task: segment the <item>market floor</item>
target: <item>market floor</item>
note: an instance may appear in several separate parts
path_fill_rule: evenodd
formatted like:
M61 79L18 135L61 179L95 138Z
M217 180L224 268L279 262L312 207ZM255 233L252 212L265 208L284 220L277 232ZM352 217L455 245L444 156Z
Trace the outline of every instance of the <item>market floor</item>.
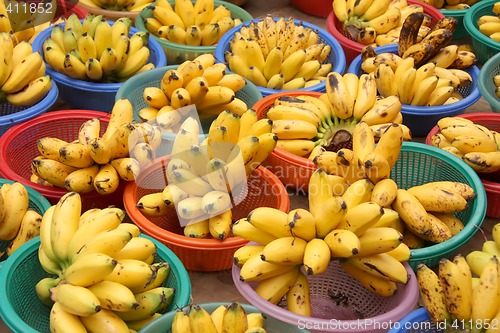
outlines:
M240 294L234 285L231 275L231 270L211 273L199 272L189 272L191 280L193 301L194 303L217 302L230 302L235 301L248 303ZM292 16L326 29L326 19L307 15L290 6L288 0L248 0L247 4L243 6L255 18L271 14L274 16L283 16L287 17ZM482 232L477 232L473 238L457 252L466 253L476 249L480 249L485 237L491 238L491 231L494 224L500 221L486 218L482 227ZM306 207L307 203L307 197L291 193L291 208ZM481 99L475 104L469 108L465 112L492 111L484 99ZM0 333L10 332L0 319ZM414 138L414 141L423 142L424 138Z

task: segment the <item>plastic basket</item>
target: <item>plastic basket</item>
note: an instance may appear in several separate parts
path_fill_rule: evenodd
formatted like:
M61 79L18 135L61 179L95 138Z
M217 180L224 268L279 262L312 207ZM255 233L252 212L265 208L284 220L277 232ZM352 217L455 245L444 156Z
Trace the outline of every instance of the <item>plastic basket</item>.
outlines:
M57 100L59 95L59 91L57 86L53 80L51 88L45 97L35 105L28 107L17 107L12 105L7 102L0 104L0 137L11 127L37 116L49 110Z
M25 187L28 193L29 199L29 208L34 210L40 214L43 215L45 212L51 205L46 198L36 191L29 187ZM11 241L0 241L0 253L6 250L10 242ZM13 181L1 178L0 179L0 187L5 184L12 184ZM0 262L6 259L6 255L5 253L2 255L0 255Z
M60 92L60 96L61 100L75 108L111 112L115 101L115 96L117 91L123 84L123 82L117 83L99 83L74 79L67 76L54 70L47 64L47 72L57 84ZM149 61L153 63L156 67L161 67L166 65L166 59L160 45L153 39L149 37L149 42L148 46L150 50L150 54ZM50 36L53 26L42 31L35 39L33 43L33 50L39 51L43 56L43 42ZM129 37L139 30L132 27L130 30ZM115 23L112 21L107 21L111 24ZM64 23L59 26L63 27Z
M247 301L263 312L277 319L295 326L307 328L314 332L359 333L363 332L378 333L386 333L391 322L394 322L402 318L415 308L418 300L419 294L416 276L408 264L404 264L409 276L407 285L398 284L398 289L392 297L381 297L361 286L359 282L345 272L337 261L331 261L328 270L321 274L307 276L309 285L312 309L312 317L303 316L290 312L286 308L272 303L258 296L254 290L256 282L241 282L239 278L240 268L234 264L232 271L233 282L238 290ZM336 301L332 296L338 293L346 297L347 301L343 302Z
M335 72L344 73L346 66L346 61L345 56L338 41L334 38L325 30L317 26L307 22L298 20L296 18L295 22L301 22L304 26L318 31L319 39L318 43L323 43L331 46L331 50L330 54L324 62L324 63L332 63L332 71ZM224 53L230 49L229 44L236 32L240 31L241 26L237 26L226 32L220 40L215 51L215 56L218 62L226 63ZM326 82L324 81L312 86L299 89L301 91L313 91L322 92L326 91ZM258 86L259 89L264 97L274 93L286 91L286 90L269 89L269 88ZM243 26L249 26L251 21L243 22ZM253 22L257 22L263 19L257 19ZM278 21L278 16L273 19Z
M486 192L487 198L486 216L493 218L500 218L500 172L497 172L491 175L484 174L479 176L480 177ZM461 115L462 117L484 126L492 130L500 131L500 114L485 112L478 112L476 113L469 113ZM436 125L429 133L426 138L426 143L431 146L431 137L438 132L438 128Z
M134 122L140 122L139 111L143 108L148 106L143 97L143 92L146 87L160 87L161 80L166 71L177 68L179 65L170 65L139 74L126 81L116 94L116 100L123 98L128 98L132 104L134 112ZM262 99L262 95L258 88L252 83L247 80L247 83L245 87L235 93L235 96L245 102L249 108ZM176 134L165 132L162 134L163 140L161 148L167 153L170 153ZM208 134L208 130L210 125L217 116L211 116L204 119L200 119L202 128L205 134ZM202 133L200 136L200 143L206 137Z
M338 20L332 10L326 20L326 26L329 33L339 42L343 49L347 60L347 64L350 64L356 56L360 54L365 45L357 42L351 39L349 35L344 31L343 27L343 23ZM432 6L417 0L407 0L408 4L418 4L424 8L424 12L430 15L433 19L433 24L439 20L444 17L443 13L437 9Z
M47 113L15 126L8 130L0 139L0 160L4 161L0 169L0 176L11 180L18 181L34 189L43 195L51 204L56 204L62 196L69 191L64 189L37 184L30 181L31 170L30 165L33 158L40 155L37 148L37 139L45 136L54 137L70 142L76 139L82 123L93 118L99 118L101 125L101 135L105 130L109 121L110 114L96 111L78 110L62 110ZM123 208L122 196L126 181L120 181L118 188L114 193L107 195L102 195L94 191L81 194L83 211L94 207L103 208L112 205Z
M154 39L160 44L164 51L169 65L181 64L183 62L187 60L192 60L201 54L214 53L216 49L216 45L208 46L192 46L170 42L164 39L151 35L153 39ZM215 7L223 5L231 11L231 17L241 19L243 22L252 20L252 15L238 6L231 3L219 0L214 0ZM153 17L153 10L147 7L140 12L136 19L135 26L142 31L147 31L143 21L147 18ZM173 0L169 0L169 4L173 5L175 1Z
M396 182L399 188L407 188L435 181L457 181L467 184L473 188L477 196L466 209L455 214L465 225L464 229L447 241L417 249L412 249L409 264L414 269L421 263L425 264L430 267L436 266L441 258L454 255L458 248L463 245L472 238L484 220L486 209L486 195L484 187L476 173L463 161L455 156L435 147L415 142L404 142L398 160L392 170L390 178Z
M171 312L167 313L161 317L145 326L137 332L142 333L171 333L171 327L176 310ZM264 327L268 333L291 333L310 332L308 331L280 321L267 314ZM210 313L222 304L230 304L230 302L224 303L213 302L211 303L207 303L197 304ZM261 312L255 307L248 304L241 304L246 313L250 313Z
M316 169L315 164L309 159L290 153L282 148L276 147L270 156L264 161L263 165L277 176L287 188L292 188L298 193L307 193L308 189L309 179ZM253 106L256 111L259 119L265 118L266 114L269 109L279 97L286 96L296 96L305 95L319 97L322 93L318 92L298 91L276 93L267 96Z
M290 4L298 9L304 13L314 16L326 18L332 9L332 1L326 0L306 1L308 0L290 0Z
M438 120L444 117L459 115L464 113L467 108L471 106L479 100L481 96L479 91L478 84L479 69L476 65L465 70L472 76L472 83L466 87L459 88L458 90L464 98L457 102L445 105L433 106L414 106L403 103L401 111L403 118L403 123L408 126L415 137L425 137L431 128L436 124ZM361 67L361 55L358 55L353 61L347 71L358 75L362 72ZM397 53L397 44L391 44L375 48L376 53L390 52Z
M23 245L9 258L5 261L0 273L0 297L2 301L0 305L0 315L8 327L15 333L50 333L49 324L50 308L39 301L35 291L35 286L38 281L50 275L43 270L38 259L38 249L40 245L39 236ZM164 283L165 287L175 288L173 301L164 311L164 313L189 304L191 293L191 283L187 272L177 257L167 248L155 240L150 238L157 245L157 252L155 262L169 262L171 269L170 274ZM150 237L143 235L142 237Z
M147 218L135 207L139 199L146 194L162 191L166 185L165 170L169 160L169 155L159 158L142 170L136 181L128 184L124 192L124 202L125 208L130 218L145 233L158 240L170 248L180 259L188 270L197 271L218 271L230 269L233 263L233 255L236 250L247 243L248 241L239 237L229 237L222 241L214 239L197 239L184 236L175 211L171 211L169 215L155 218ZM247 216L250 211L257 207L266 206L275 208L288 212L290 203L289 198L284 187L274 175L263 167L258 167L248 180L248 192L244 200L232 209L234 220Z
M500 42L497 42L480 32L478 28L477 21L482 15L495 15L492 10L493 4L498 1L494 0L485 0L478 2L468 9L464 17L464 25L467 32L471 37L472 41L472 46L479 62L483 64L500 52Z
M120 18L125 17L129 18L133 21L135 21L136 17L139 15L140 11L122 11L108 10L101 8L96 8L88 5L82 2L79 2L79 6L80 6L88 12L88 13L96 15L103 15L107 20L114 21L118 20Z
M488 60L482 67L479 74L478 80L478 84L479 90L484 99L488 102L493 112L500 112L500 98L496 96L495 91L496 87L493 81L493 77L500 74L500 53L498 53Z
M391 329L387 333L442 333L446 332L445 330L440 328L436 327L436 324L432 322L429 315L427 311L424 307L418 309L413 311L407 315L399 321L393 324Z

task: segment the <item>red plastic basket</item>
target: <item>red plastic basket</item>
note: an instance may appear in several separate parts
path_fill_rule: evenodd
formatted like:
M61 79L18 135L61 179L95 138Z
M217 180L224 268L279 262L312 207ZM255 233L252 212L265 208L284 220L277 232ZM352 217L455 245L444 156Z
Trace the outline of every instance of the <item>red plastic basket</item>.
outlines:
M87 120L94 118L99 118L101 122L101 134L105 131L111 114L103 112L83 110L62 110L44 114L12 127L0 137L0 159L2 163L0 167L0 175L7 179L18 181L42 194L51 204L56 204L62 196L68 192L66 189L44 186L30 181L31 170L30 165L33 158L40 155L37 148L37 139L43 137L55 137L70 142L76 139L81 124ZM107 195L101 195L95 191L81 194L82 200L82 211L93 207L104 208L113 205L117 207L123 207L123 191L125 187L125 182L121 181L119 187L114 193Z
M222 241L215 239L197 239L184 236L183 229L180 225L175 210L165 216L152 218L148 218L141 213L136 206L139 199L146 194L162 191L167 184L165 177L165 172L170 156L162 156L154 161L141 171L135 182L131 182L126 186L123 198L126 211L131 220L146 234L156 239L171 249L180 258L187 270L198 271L218 271L230 269L233 264L233 255L236 250L249 242L239 237L229 237ZM282 183L267 169L259 167L250 176L248 182L248 192L244 200L232 208L233 220L248 216L249 212L255 208L263 206L271 207L288 212L290 205L289 197Z
M485 189L487 197L487 205L486 216L493 218L500 218L500 171L489 175L487 174L478 174ZM500 131L500 114L488 112L478 112L476 113L471 113L463 114L459 116L470 120L481 125L485 126L491 130ZM438 128L436 125L428 134L426 138L426 144L431 145L431 137L438 132Z
M290 4L298 9L304 13L314 16L326 18L332 9L332 0L317 0L313 1L303 0L290 0Z
M351 39L345 31L344 31L342 22L340 22L332 11L331 11L326 20L326 27L328 32L333 35L336 40L340 43L344 51L346 57L347 65L349 65L354 58L361 53L362 49L366 46L364 44L358 43ZM433 19L433 24L439 20L444 17L443 13L439 10L427 4L417 0L407 0L408 4L418 4L424 8L424 12L430 15Z
M263 165L276 175L286 187L292 188L298 193L308 193L308 188L309 180L311 176L316 168L315 164L311 160L288 152L282 148L276 147L271 155L264 161ZM305 95L318 97L323 93L317 92L295 91L277 93L267 96L256 103L253 107L256 111L259 119L265 118L268 110L274 103L277 98L284 96L296 96Z

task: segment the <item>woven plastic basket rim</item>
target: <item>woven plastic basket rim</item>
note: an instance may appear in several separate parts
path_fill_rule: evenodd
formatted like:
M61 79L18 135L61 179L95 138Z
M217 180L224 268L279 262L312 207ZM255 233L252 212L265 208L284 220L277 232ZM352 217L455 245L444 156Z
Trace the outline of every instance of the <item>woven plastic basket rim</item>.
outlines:
M500 113L484 112L476 112L474 113L467 113L459 116L465 118L466 118L474 122L481 120L489 120L491 121L500 122ZM491 192L496 194L500 194L500 183L496 183L488 180L481 179L482 184L488 192ZM431 146L431 136L438 132L438 127L434 126L431 130L426 137L425 143Z
M32 252L37 251L40 245L40 238L38 236L24 244L7 259L3 264L0 271L0 297L3 301L0 304L0 316L4 321L14 332L24 333L39 332L32 328L19 318L8 301L7 289L9 284L8 282L12 276L13 272L22 262L25 257ZM157 251L163 259L169 262L171 270L169 274L175 274L177 283L175 289L174 300L178 301L178 306L186 306L190 301L192 288L189 275L179 258L168 248L156 240L146 235L142 234L140 235L153 241L157 247Z
M37 207L41 208L42 212L41 211L42 215L48 209L52 206L48 200L40 193L34 189L28 186L25 186L26 190L27 190L30 202L31 202L35 203ZM0 187L4 184L12 184L16 181L14 181L8 179L0 178Z
M3 134L0 138L0 160L7 161L8 159L8 155L7 146L16 136L23 132L30 131L33 127L48 121L52 121L56 120L63 121L69 119L81 118L84 119L98 118L105 121L109 121L110 115L109 113L99 111L83 110L60 110L43 114L12 127ZM19 175L6 164L0 169L0 175L13 180L25 183L29 182L30 186L30 187L46 196L61 196L68 192L67 190L53 187L49 187L34 183L32 183L27 179ZM81 195L86 198L99 198L101 195L96 192L90 192Z
M431 106L415 106L403 104L401 111L403 115L405 114L421 116L426 116L443 115L451 113L456 113L457 110L464 110L480 99L481 95L477 86L478 77L480 72L479 68L475 65L465 70L472 76L474 87L469 95L457 102L445 105ZM361 63L361 55L358 55L351 63L348 69L348 73L354 73L359 75ZM374 49L377 54L385 52L396 53L397 51L397 44L389 44L387 45L381 46L374 48Z
M167 155L156 159L143 170L136 181L128 183L124 191L124 206L126 211L129 216L140 229L146 231L156 239L163 241L167 241L171 244L180 246L184 248L199 250L201 249L205 251L212 250L217 251L236 248L248 243L248 240L238 237L229 237L222 241L214 239L198 239L188 237L174 233L159 227L155 224L147 219L136 207L136 203L134 201L135 193L138 187L137 184L142 179L141 175L147 174L149 170L156 168L158 164L168 160L171 156ZM279 192L276 194L278 201L278 205L277 209L288 211L290 203L288 195L284 186L271 171L261 166L254 170L269 183L276 187Z
M262 311L284 322L294 325L301 323L310 323L319 327L330 327L331 323L331 319L324 319L316 318L295 314L258 296L250 284L239 280L240 267L233 265L232 270L232 279L237 289L243 297L253 305ZM394 307L392 310L380 315L368 318L372 323L381 323L390 321L394 322L394 318L402 318L407 312L409 306L414 306L418 300L418 290L417 279L413 271L408 263L404 263L405 268L409 276L408 281L404 288L403 302ZM352 332L350 333L360 332L360 320L336 320L338 329L331 329L327 332Z
M57 100L59 96L59 91L56 83L52 79L51 87L49 91L45 97L36 104L23 110L11 114L0 116L0 126L3 126L19 122L28 119L34 115L37 115L45 111L48 111Z
M344 73L346 66L346 58L340 43L327 31L311 23L301 20L296 20L296 22L300 22L305 26L318 31L319 37L324 39L327 44L331 46L331 51L334 55L335 63L332 63L332 72ZM231 39L233 38L234 34L240 30L242 26L236 26L225 33L221 38L215 49L215 57L217 62L226 63L224 56L224 52ZM326 91L326 82L323 81L309 87L298 89L302 91ZM270 89L265 87L257 86L264 96L279 92L287 92L291 90L284 90ZM244 26L249 26L251 22L257 22L262 20L262 18L258 18L241 23ZM273 17L276 22L279 17Z
M326 26L329 33L338 40L340 44L350 49L359 52L366 46L364 44L358 43L348 38L341 33L336 27L337 22L338 20L333 11L327 16L326 22ZM434 19L438 20L444 17L444 14L438 9L432 6L417 0L407 0L408 4L418 4L424 8L424 12L430 14Z
M430 318L427 311L425 307L421 307L415 310L414 310L397 322L400 325L396 325L401 328L392 327L387 333L403 333L407 332L407 323L415 323L422 322L430 320Z
M446 253L454 251L460 247L472 237L481 225L484 219L486 212L486 193L483 185L480 179L473 169L463 161L457 157L441 149L421 143L413 142L403 142L402 151L424 154L432 156L444 161L454 166L460 174L464 176L469 184L476 193L476 197L472 203L473 207L470 220L466 223L464 229L456 235L442 243L435 244L419 249L413 249L410 263L420 262L427 259L438 258L442 253Z
M54 81L67 86L84 91L95 92L99 93L106 92L116 92L123 84L123 82L115 83L107 83L91 82L82 80L74 79L53 69L47 64L46 69L46 73L52 77ZM148 48L156 54L156 60L154 63L155 67L162 67L166 65L166 55L158 42L149 37ZM55 25L46 29L45 29L38 34L32 44L34 50L39 51L43 56L43 43L49 36ZM136 27L131 27L128 35L130 35L140 31ZM110 25L114 25L114 21L106 20ZM65 23L60 23L59 26L64 27Z
M492 48L495 50L500 51L500 43L493 40L487 36L480 32L475 21L475 17L477 13L485 8L492 6L498 0L483 0L475 4L469 9L467 11L464 17L464 26L466 30L472 37L488 47Z
M478 87L481 94L487 102L491 105L492 109L500 111L500 99L496 96L494 92L487 88L486 80L492 79L488 77L495 67L500 66L500 52L494 56L487 61L482 67L479 74L478 79Z
M151 34L152 38L159 43L159 45L166 48L171 49L188 52L209 53L214 53L217 45L209 46L192 46L171 42L157 37ZM242 21L245 21L253 19L252 15L248 12L242 8L231 3L224 1L218 0L214 0L215 8L219 5L223 5L230 10L231 14L242 18ZM153 16L148 7L141 10L135 20L135 27L142 31L147 31L144 25L143 20ZM167 0L172 4L174 3L174 0ZM222 38L221 38L218 43L219 43Z
M304 168L315 170L317 168L312 161L308 159L288 152L282 148L276 147L272 153L272 154L281 159L292 165ZM283 96L295 96L306 95L311 96L318 97L322 94L321 92L303 91L282 91L267 96L258 101L253 107L258 114L261 109L270 103Z

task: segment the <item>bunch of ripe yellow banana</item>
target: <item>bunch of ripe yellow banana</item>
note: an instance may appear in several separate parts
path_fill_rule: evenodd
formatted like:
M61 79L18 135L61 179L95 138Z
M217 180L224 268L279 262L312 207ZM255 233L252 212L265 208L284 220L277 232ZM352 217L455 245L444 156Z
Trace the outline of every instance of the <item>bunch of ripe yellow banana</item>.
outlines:
M156 1L152 10L154 16L144 19L145 28L154 35L158 37L174 43L183 44L193 46L207 46L216 45L220 39L228 30L242 23L240 18L231 18L231 12L226 6L222 5L215 6L214 0L175 0L173 7L167 0Z
M188 332L195 333L267 333L264 327L265 321L265 317L261 312L247 313L239 303L233 302L234 303L221 305L210 313L201 306L197 305L190 305L187 310L178 309L173 318L171 330L172 333L184 333Z
M176 68L167 70L163 76L158 86L151 86L144 89L143 97L148 106L141 109L138 114L142 120L158 124L162 131L176 133L185 117L194 109L189 106L194 105L201 116L213 117L225 110L241 115L248 109L246 102L235 96L235 93L245 87L246 81L241 75L233 73L226 73L226 65L221 63L215 63L215 57L211 54L203 54L192 60L185 61Z
M152 0L80 0L83 4L93 8L103 9L113 11L138 12L150 5L155 1Z
M57 1L55 0L34 3L23 1L5 0L0 3L0 32L7 32L13 41L14 45L23 41L28 41L32 42L36 36L43 30L52 24L62 22L62 19L54 20L57 10Z
M331 46L320 41L317 31L298 22L292 17L287 18L281 17L275 19L269 15L258 21L253 21L247 26L242 26L229 43L229 51L225 51L225 59L229 66L230 70L243 76L258 86L274 89L292 90L310 86L320 83L332 69L332 63L328 62L328 58L331 52Z
M17 107L27 107L35 105L47 95L53 85L51 77L45 74L45 65L39 52L33 52L31 43L24 41L15 45L7 32L0 32L0 103L6 102Z
M132 124L133 109L130 101L126 99L120 99L114 104L109 122L105 130L101 129L101 121L97 118L89 119L81 125L75 141L67 141L53 137L43 137L38 139L37 144L40 156L34 158L31 163L32 174L31 181L48 186L57 187L80 193L86 193L94 190L103 195L113 193L118 188L120 180L133 181L139 173L141 168L147 164L154 158L155 152L161 143L161 132L158 127L146 123Z
M42 216L36 211L29 208L29 198L28 193L24 185L18 182L11 183L4 183L0 188L0 240L9 242L5 252L0 251L0 259L5 253L8 257L23 244L39 235Z
M478 173L492 173L500 170L500 133L461 117L446 117L439 120L437 124L439 129L437 133L431 137L431 144L436 147L443 149L453 154L462 159Z
M40 228L40 246L38 250L39 263L50 276L42 279L36 285L36 292L41 302L51 307L50 318L50 332L129 332L129 329L138 330L146 324L160 316L162 311L172 302L175 290L164 286L171 269L169 263L157 260L156 253L157 249L155 243L149 239L141 236L138 227L129 223L122 223L126 213L119 208L90 209L82 213L80 195L75 192L69 192L62 197L57 204L50 207L43 216Z
M87 14L82 23L75 14L71 14L66 20L64 26L58 25L53 26L50 36L43 43L43 53L45 61L53 70L79 80L98 82L122 82L134 75L154 68L154 63L148 62L150 55L150 51L148 47L149 37L148 32L138 32L129 37L132 20L125 17L119 19L110 25L102 15Z
M434 7L439 9L454 10L465 10L470 8L471 6L480 1L481 0L422 0L422 2L426 3Z
M406 18L413 13L421 13L425 18L421 28L418 31L418 38L422 39L428 34L433 25L431 16L424 12L424 8L418 4L410 4L405 0L383 0L379 1L367 0L356 1L352 0L333 0L333 11L339 21L343 23L344 30L351 39L362 44L376 46L398 43L403 24Z
M403 140L411 140L411 134L407 126L402 125L401 104L396 96L389 96L385 98L377 98L377 82L373 76L364 74L359 77L354 74L342 74L331 72L327 76L326 92L318 97L305 95L293 96L283 96L276 99L274 103L266 112L264 116L273 121L273 131L279 138L277 146L295 155L306 157L312 160L324 149L336 152L342 148L352 148L352 134L357 123L364 122L372 131L377 142L382 134L393 123L398 123L403 133Z
M477 21L478 28L480 32L488 36L495 41L500 42L500 1L492 4L492 10L495 15L482 15Z
M174 140L170 159L165 171L168 183L163 191L146 195L139 199L137 207L144 215L150 217L163 216L173 209L184 226L184 235L188 237L201 238L211 237L222 240L230 236L232 221L232 206L245 190L247 179L258 166L269 156L276 146L277 138L271 131L271 123L268 119L258 120L254 110L250 109L240 116L229 111L221 112L212 124L207 137L203 142L199 142L199 123L190 116L183 122Z
M488 255L480 258L472 254L481 251L475 251L470 253L465 257L461 255L457 255L451 260L445 258L440 261L437 273L424 264L420 264L417 268L417 276L421 297L431 319L435 323L440 323L452 329L462 332L480 332L489 333L498 331L498 322L500 318L500 265L496 256Z

